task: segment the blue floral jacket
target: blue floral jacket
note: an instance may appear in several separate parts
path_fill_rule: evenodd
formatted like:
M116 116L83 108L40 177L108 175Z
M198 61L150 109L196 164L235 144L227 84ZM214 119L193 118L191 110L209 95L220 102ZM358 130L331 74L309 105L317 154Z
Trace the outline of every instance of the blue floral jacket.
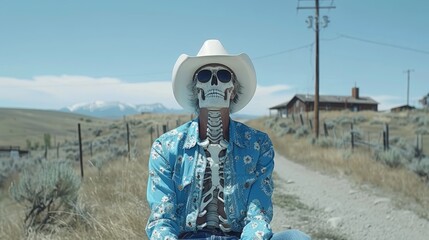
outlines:
M149 176L147 190L147 198L151 212L146 228L149 239L178 239L178 235L183 232L196 231L197 227L196 222L202 194L202 185L206 162L203 149L197 143L199 139L198 118L160 136L153 144L150 155L149 164ZM228 158L224 168L225 181L224 186L224 197L228 223L234 232L242 232L241 239L269 239L272 235L270 224L273 213L271 196L273 192L272 172L274 167L274 150L268 135L230 119L229 132L230 139L227 149Z

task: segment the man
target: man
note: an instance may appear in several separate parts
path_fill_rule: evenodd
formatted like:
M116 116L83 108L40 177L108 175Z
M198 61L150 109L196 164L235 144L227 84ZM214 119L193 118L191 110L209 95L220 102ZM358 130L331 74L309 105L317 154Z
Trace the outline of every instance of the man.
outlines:
M147 196L151 212L146 229L149 239L309 239L305 234L292 230L273 235L270 225L273 213L272 203L273 183L272 178L274 151L268 135L229 118L230 114L238 111L245 107L253 97L256 87L256 74L250 58L245 54L229 55L219 40L207 40L195 57L182 54L178 59L173 69L173 93L178 103L186 110L199 114L197 118L160 136L153 144L149 161L149 174Z

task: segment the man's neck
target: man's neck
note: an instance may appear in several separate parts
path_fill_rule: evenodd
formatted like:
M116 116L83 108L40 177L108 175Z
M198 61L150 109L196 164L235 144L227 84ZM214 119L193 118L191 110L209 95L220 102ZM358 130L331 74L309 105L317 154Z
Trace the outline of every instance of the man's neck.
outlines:
M199 134L200 140L205 140L207 137L207 130L208 120L209 116L208 115L209 111L212 111L205 108L201 108L199 112ZM229 108L223 108L219 110L212 110L215 111L219 111L221 114L222 123L223 129L223 133L224 139L229 140L229 119L230 115L229 112Z

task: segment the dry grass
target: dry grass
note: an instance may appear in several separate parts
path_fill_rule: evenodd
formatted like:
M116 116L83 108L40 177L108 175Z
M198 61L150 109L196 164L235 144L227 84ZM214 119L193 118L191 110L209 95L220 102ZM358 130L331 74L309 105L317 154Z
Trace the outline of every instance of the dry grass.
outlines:
M111 163L106 167L101 175L94 169L87 170L80 193L80 203L84 211L79 218L80 220L74 226L70 226L66 228L58 229L56 233L29 233L27 238L68 239L146 239L145 227L149 211L146 203L147 155L135 161L129 161L125 158ZM4 199L1 204L8 207L2 209L0 220L1 225L0 234L0 239L22 239L27 237L20 223L23 222L23 207L14 203L9 199Z
M146 191L148 172L148 154L153 140L163 131L162 126L167 125L167 130L172 128L189 120L190 116L165 115L161 114L147 114L127 117L127 122L140 122L136 125L131 124L130 129L133 135L132 146L137 154L130 161L127 155L106 163L100 171L89 163L90 156L88 152L84 152L84 177L79 195L79 204L82 211L75 216L77 220L71 225L56 228L53 232L45 233L25 232L23 225L25 208L11 200L7 189L0 189L0 239L126 239L147 239L145 228L150 211L146 201ZM116 134L119 128L125 128L122 120L101 122L94 124L83 124L83 139L88 140L95 138L92 133L95 128L103 128L103 135ZM117 143L111 145L110 148L125 145L124 139L119 139ZM79 164L76 162L76 174L80 174ZM103 152L109 152L108 146L105 146L105 150L100 153L103 157ZM149 131L151 127L155 129L151 136ZM26 141L18 137L14 141ZM33 133L38 131L34 128ZM12 179L17 180L18 176ZM74 122L71 126L75 126Z
M84 177L79 194L79 203L81 211L75 215L76 220L71 225L54 228L53 232L47 233L25 232L23 224L25 207L13 202L6 188L0 189L0 239L128 239L147 239L145 228L150 211L146 201L146 191L148 172L148 155L152 142L163 130L162 125L168 125L167 130L187 121L192 117L185 115L181 116L157 114L146 114L127 117L127 121L131 123L130 130L133 135L132 146L137 154L130 161L127 156L120 157L115 160L107 162L100 171L88 162L91 158L88 152L84 152ZM84 140L97 140L92 133L94 129L99 128L103 130L102 135L107 136L124 130L124 122L121 120L82 124L83 131L82 135ZM125 145L125 140L119 137L118 142L105 147L103 151L98 153L103 157L112 148ZM19 134L13 141L18 142L26 142ZM18 180L18 175L6 182L6 184ZM79 164L76 162L76 174L80 174ZM30 131L40 136L35 127ZM155 128L151 137L150 127ZM68 126L76 126L74 120ZM69 122L68 115L63 122ZM62 115L56 119L61 122ZM43 119L42 115L36 119ZM48 130L44 128L42 133Z
M364 148L354 150L353 153L349 150L345 150L334 148L323 148L311 143L311 137L307 138L296 138L290 134L279 136L270 128L264 124L267 119L257 119L259 120L249 122L249 125L269 133L275 147L276 151L294 161L307 166L313 169L334 175L344 176L348 177L358 184L375 186L386 194L391 194L393 199L402 206L414 211L422 217L429 218L429 185L415 174L404 168L392 168L385 165L374 160L371 152ZM376 116L375 113L366 113L366 118L372 119L383 118L384 116ZM338 116L324 116L332 119L341 115L341 113L332 113Z

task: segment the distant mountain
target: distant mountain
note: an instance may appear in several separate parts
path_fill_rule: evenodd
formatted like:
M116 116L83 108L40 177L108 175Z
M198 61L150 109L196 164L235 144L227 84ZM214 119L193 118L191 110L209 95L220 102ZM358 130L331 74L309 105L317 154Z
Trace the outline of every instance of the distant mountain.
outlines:
M175 109L168 109L163 105L159 103L149 104L143 104L135 105L118 101L112 102L98 101L90 103L78 103L71 106L60 109L59 111L76 113L95 117L106 118L119 118L125 115L131 115L143 113L180 113L183 111Z

